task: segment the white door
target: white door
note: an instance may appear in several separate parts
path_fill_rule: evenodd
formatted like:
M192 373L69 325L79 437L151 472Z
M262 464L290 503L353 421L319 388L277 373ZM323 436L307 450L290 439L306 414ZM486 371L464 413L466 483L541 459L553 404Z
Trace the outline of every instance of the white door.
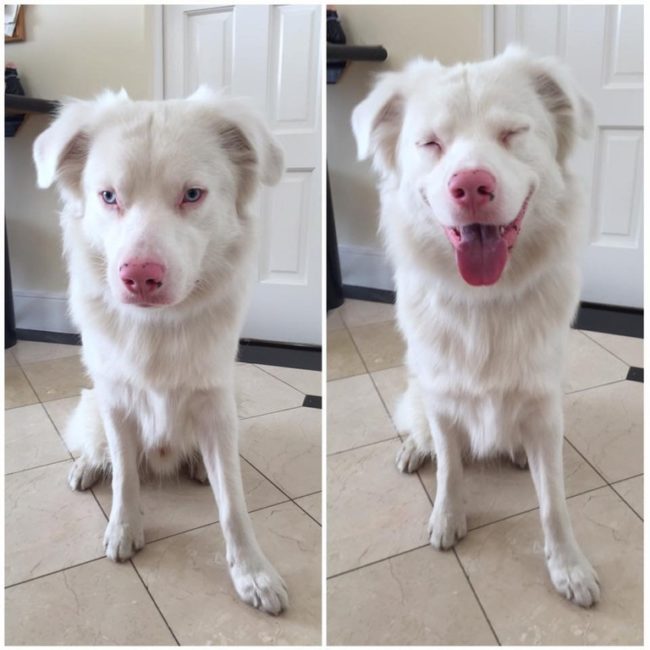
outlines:
M581 300L630 307L643 307L643 5L638 5L495 6L495 50L500 53L509 42L518 42L539 54L558 56L569 64L584 93L593 103L596 122L596 135L590 142L581 144L572 161L572 167L584 182L589 197L589 243L583 263L584 284Z
M320 39L321 11L320 6L251 6L168 5L163 8L164 97L169 98L185 97L204 83L233 95L250 97L257 108L265 114L273 132L284 150L286 171L278 187L262 189L254 207L263 224L257 279L242 337L296 343L321 344L321 51Z

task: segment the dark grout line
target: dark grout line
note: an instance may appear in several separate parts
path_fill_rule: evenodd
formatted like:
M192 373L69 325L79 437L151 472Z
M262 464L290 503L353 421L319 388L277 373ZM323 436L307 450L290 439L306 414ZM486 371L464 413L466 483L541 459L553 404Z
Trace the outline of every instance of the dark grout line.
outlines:
M5 473L5 478L11 476L27 472L33 470L48 467L59 464L68 463L72 460L75 460L72 458L67 458L56 461L22 469L11 472ZM66 448L66 451L70 452Z
M262 417L269 415L290 411L298 409L303 408L303 404L301 402L299 405L285 408L274 411L252 415L244 417L240 417L238 418L240 422L255 418Z
M326 455L326 458L330 458L336 456L359 449L363 449L371 446L376 445L390 441L401 441L401 439L396 433L395 435L384 439L363 444L358 446L343 450L337 451L331 453Z
M251 364L271 377L276 380L282 383L303 395L308 395L304 391L292 385L286 381L278 377L265 369L267 367L280 368L284 368L281 366L272 366L261 364L253 363L255 364ZM321 373L321 380L322 378L322 371L313 370L310 372L317 372ZM296 370L310 370L306 369L300 369L296 368Z
M343 576L372 566L413 552L419 550L429 547L429 542L416 547L405 550L380 559L349 569L331 575L326 578L329 580Z
M492 633L498 645L501 646L502 644L489 618L479 597L463 564L455 547L451 549L471 590Z
M572 395L583 392L595 389L620 383L627 381L625 377L621 379L609 382L588 387L564 393L562 394L565 396Z
M578 330L590 339L594 343L623 363L630 368L631 364L626 361L619 356L615 353L607 348L601 343L589 335L589 330ZM630 336L618 335L614 336L624 336L624 338L629 338L639 340L638 338ZM607 332L596 332L599 333L610 334ZM644 339L639 339L642 341Z
M612 490L630 509L640 520L642 523L644 520L643 515L638 513L631 505L621 494L615 487L614 484L609 484L609 486ZM621 481L617 481L617 483L624 481L630 479L624 479ZM638 477L643 475L637 475ZM634 476L629 478L635 478Z
M33 577L14 583L5 586L5 591L11 588L48 577L65 571L99 561L107 557L103 555L59 569L37 576Z
M137 568L132 558L129 561L129 562L142 584L150 598L154 606L160 615L169 631L177 646L181 645L166 618L161 610L143 578Z

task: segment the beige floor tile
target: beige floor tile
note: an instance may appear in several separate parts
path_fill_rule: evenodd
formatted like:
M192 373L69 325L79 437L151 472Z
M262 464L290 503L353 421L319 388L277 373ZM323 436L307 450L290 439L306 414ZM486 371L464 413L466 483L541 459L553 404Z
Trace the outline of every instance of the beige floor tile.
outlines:
M538 507L538 501L530 473L515 466L507 460L495 460L468 464L465 468L463 482L468 528L475 528ZM565 486L567 495L571 496L606 484L589 465L569 444L565 442L564 447ZM429 463L420 471L425 487L434 501L436 488L434 464Z
M38 399L21 368L17 366L13 367L7 367L5 370L5 408L10 409L37 403Z
M69 459L70 456L42 405L36 404L10 410L5 413L5 472L9 473L27 469L54 462Z
M9 588L5 593L6 620L6 644L11 645L82 645L86 646L107 645L175 645L175 641L131 564L116 564L103 559Z
M328 400L327 437L328 453L334 453L366 444L395 437L395 430L369 375L365 374L333 381L328 383Z
M244 418L269 413L299 406L303 403L304 397L302 393L251 364L243 363L238 363L236 370L237 398L239 417Z
M300 408L248 419L242 421L240 450L243 457L290 496L295 498L321 490L321 409Z
M643 339L634 337L622 336L598 332L584 331L584 334L597 342L627 364L631 366L640 367L644 367Z
M23 369L34 388L41 402L79 395L82 388L92 388L91 382L85 373L78 355L23 365Z
M393 417L399 399L407 389L408 383L408 373L405 366L399 366L399 367L387 369L372 373L372 375L378 391L390 413Z
M239 601L232 586L227 569L223 539L218 526L211 526L148 545L135 559L135 563L153 597L182 645L311 645L320 644L321 592L321 528L293 504L287 502L252 514L253 522L261 547L283 577L289 590L290 604L286 612L276 618L260 612Z
M613 355L605 350L582 332L572 329L570 332L567 369L564 389L566 393L592 387L623 379L627 376L628 366Z
M341 316L341 312L340 308L336 308L327 312L327 333L343 329L345 329L345 324Z
M475 531L458 545L458 554L502 645L598 645L621 644L637 645L643 643L643 534L642 521L607 487L569 500L569 506L577 538L598 572L602 588L601 601L596 607L586 610L572 604L555 592L546 571L541 531L536 512L528 513Z
M328 580L328 641L330 645L393 645L402 646L419 645L423 646L442 645L496 645L496 640L453 553L439 553L428 546Z
M14 354L20 365L53 360L70 356L79 356L81 352L81 346L41 342L27 341L20 340L13 349Z
M61 436L63 436L69 419L80 400L80 396L76 396L57 400L53 400L45 403L43 405L51 419Z
M340 313L345 324L349 327L353 327L382 322L391 321L395 320L395 305L376 302L346 299L340 309Z
M143 481L141 493L145 527L145 541L149 542L197 527L218 521L218 511L212 490L209 485L202 485L186 477L179 477L175 479L151 479ZM253 510L281 502L288 499L244 460L242 463L242 472L248 509ZM106 514L109 515L112 502L112 492L109 480L105 481L92 489Z
M431 506L417 475L406 476L399 473L395 467L394 460L398 447L395 441L387 441L328 457L328 575L334 575L427 543L427 524Z
M290 385L304 394L315 395L322 395L321 383L322 373L318 371L284 367L264 365L260 365L261 369Z
M5 481L5 516L7 521L5 542L6 584L9 585L99 557L104 554L102 543L106 520L91 493L72 492L67 483L66 477L72 462L70 461L22 472L8 476Z
M382 322L351 328L350 332L369 371L372 372L401 365L404 363L405 351L405 345L401 335L397 330L394 321Z
M18 364L14 355L12 351L13 347L12 349L6 349L5 352L5 368L14 367L18 365Z
M365 367L355 347L349 332L345 329L340 329L332 332L328 332L327 345L327 380L330 381L367 372Z
M638 476L614 484L613 487L634 510L642 519L644 515L643 506L643 476Z
M576 393L565 397L565 430L567 438L610 482L628 478L643 472L643 384L638 382L625 381Z
M296 499L296 503L298 504L315 519L320 523L322 523L322 492Z

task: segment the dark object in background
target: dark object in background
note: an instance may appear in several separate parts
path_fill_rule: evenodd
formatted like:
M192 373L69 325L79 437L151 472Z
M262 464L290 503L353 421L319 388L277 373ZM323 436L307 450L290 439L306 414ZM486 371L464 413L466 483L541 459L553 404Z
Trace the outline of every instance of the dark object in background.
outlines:
M16 67L9 63L5 68L5 94L24 96L25 92L20 81ZM16 133L23 122L25 118L25 114L5 113L5 137L13 137Z
M340 44L346 44L346 39L345 34L341 25L337 11L328 9L327 12L327 43ZM327 62L327 84L334 84L338 82L347 64L346 61Z

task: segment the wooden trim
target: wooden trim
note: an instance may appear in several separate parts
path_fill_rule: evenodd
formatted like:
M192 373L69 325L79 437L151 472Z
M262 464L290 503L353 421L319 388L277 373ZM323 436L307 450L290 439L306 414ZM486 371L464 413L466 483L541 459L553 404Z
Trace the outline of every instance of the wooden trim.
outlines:
M5 36L5 43L17 42L26 41L25 18L25 5L21 5L18 10L18 12L16 24L16 28L12 37Z

